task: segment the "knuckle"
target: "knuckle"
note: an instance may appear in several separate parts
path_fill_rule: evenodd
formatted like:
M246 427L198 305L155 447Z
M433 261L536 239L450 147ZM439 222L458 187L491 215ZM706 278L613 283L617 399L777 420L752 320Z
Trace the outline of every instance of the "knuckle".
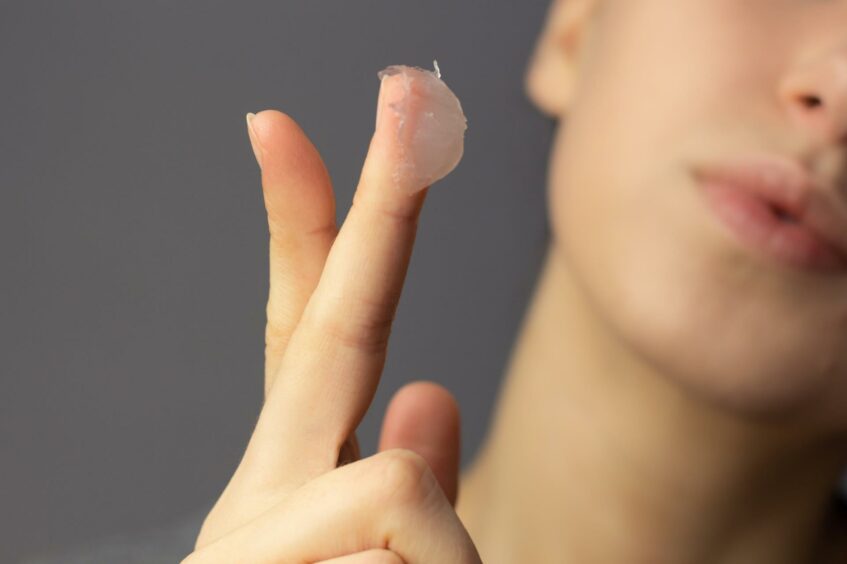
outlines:
M284 346L293 332L299 318L302 314L303 304L309 299L299 287L304 286L301 282L288 279L284 279L272 282L270 293L266 302L265 309L266 322L265 327L265 345L272 349Z
M265 329L265 343L266 351L274 351L284 348L291 335L293 328L291 323L283 323L279 316L274 312L269 314Z
M334 214L329 220L307 227L292 224L289 220L276 212L276 205L268 204L266 198L266 206L269 210L267 215L268 223L268 230L274 250L281 252L285 256L296 255L305 241L316 239L333 241L338 234L338 227L335 222Z
M354 194L351 204L350 211L357 210L355 213L360 213L364 212L364 215L376 216L378 220L385 220L391 223L398 224L402 227L406 228L415 226L419 219L419 207L404 205L404 201L398 204L393 198L386 201L376 198L364 196L359 189Z
M389 503L403 505L419 505L425 502L430 496L433 490L437 485L437 481L429 465L421 455L409 449L395 448L378 453L381 466L378 476L380 491Z
M304 231L304 235L310 237L327 238L331 240L337 236L338 232L338 227L333 216L330 221L319 224L309 228Z
M367 353L379 353L384 351L387 347L395 315L395 308L385 306L380 304L361 301L366 307L367 313L357 313L358 308L346 306L339 307L336 311L347 312L347 315L338 315L320 320L316 323L319 331L338 343L342 346Z

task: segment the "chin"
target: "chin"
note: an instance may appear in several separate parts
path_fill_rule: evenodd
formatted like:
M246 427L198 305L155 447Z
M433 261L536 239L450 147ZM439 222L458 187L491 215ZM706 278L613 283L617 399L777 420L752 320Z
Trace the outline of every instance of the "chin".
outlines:
M619 272L633 272L633 276L617 278L618 284L602 287L608 294L596 297L606 321L631 353L644 360L659 376L693 400L745 419L769 421L796 422L802 426L847 428L847 378L841 333L833 328L828 317L789 298L779 299L760 288L740 297L721 286L721 277L714 274L710 276L687 263L684 267L665 256L649 263L640 277L632 266L623 267ZM708 263L708 254L698 265L704 269Z
M837 329L836 319L826 311L826 301L803 300L782 290L779 279L748 266L744 270L748 275L740 285L736 268L727 267L720 246L714 247L681 230L676 237L643 236L649 229L636 229L605 239L632 243L630 250L623 244L591 244L560 222L554 225L554 234L559 240L556 251L590 304L592 314L636 362L689 399L743 419L790 422L815 428L847 428L847 372L842 331ZM648 255L634 250L646 248L652 249Z
M676 354L657 352L659 359L664 361L664 377L670 380L692 399L708 405L715 409L743 419L811 425L821 427L834 415L831 401L832 380L824 373L811 373L799 356L777 355L764 358L744 357L736 358L729 354L714 358L710 346L698 347L689 343Z

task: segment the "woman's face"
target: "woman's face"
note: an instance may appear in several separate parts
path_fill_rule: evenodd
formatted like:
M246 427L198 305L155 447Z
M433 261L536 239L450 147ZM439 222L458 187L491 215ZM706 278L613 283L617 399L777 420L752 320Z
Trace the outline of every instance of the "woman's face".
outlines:
M847 430L847 272L823 274L788 266L738 242L707 206L692 169L707 162L763 152L805 159L833 209L847 208L847 185L843 183L847 132L847 0L599 0L589 31L580 38L580 68L564 110L551 155L549 207L555 246L594 305L619 336L682 386L717 404L749 414L783 415L796 411L806 420ZM817 95L823 102L819 108L802 106L803 95Z

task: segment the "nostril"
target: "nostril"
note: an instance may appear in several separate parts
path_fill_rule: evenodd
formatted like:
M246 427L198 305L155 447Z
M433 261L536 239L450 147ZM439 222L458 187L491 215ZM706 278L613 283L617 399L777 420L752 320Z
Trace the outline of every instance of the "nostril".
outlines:
M793 223L797 222L797 218L786 210L778 206L774 205L770 205L771 211L775 214L777 218L784 222Z
M813 95L804 95L799 98L801 103L808 108L816 108L823 105L823 103L820 97Z

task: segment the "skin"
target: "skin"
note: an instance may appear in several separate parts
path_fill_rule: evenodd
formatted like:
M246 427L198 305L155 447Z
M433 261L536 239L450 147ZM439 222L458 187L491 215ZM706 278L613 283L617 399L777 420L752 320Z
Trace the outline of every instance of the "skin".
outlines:
M463 482L459 510L486 562L546 561L581 562L769 563L810 562L816 551L835 549L823 526L829 498L847 459L847 326L847 279L794 270L743 247L719 228L702 202L689 172L696 163L762 150L806 158L820 178L835 179L845 165L841 140L845 135L847 3L768 0L570 0L554 2L527 72L527 93L540 110L560 121L550 155L548 198L552 239L544 269L517 340L489 435ZM829 184L826 193L834 208L845 208L843 188ZM818 95L824 104L813 111L800 102L802 95Z
M373 563L454 562L458 564L479 564L480 556L455 510L459 461L459 410L448 390L430 382L417 382L400 390L387 408L378 454L360 460L355 448L344 448L372 401L385 361L388 338L413 247L418 218L429 187L415 190L392 177L397 163L405 157L394 141L401 114L384 108L405 90L404 75L393 75L382 80L376 126L351 207L341 228L336 228L333 191L326 168L313 144L291 117L272 109L248 117L248 132L260 167L270 235L270 292L267 309L265 402L242 460L202 527L193 552L182 561L191 564L219 562L302 562ZM406 112L414 116L427 108L420 96L410 96ZM335 468L345 454L353 458ZM426 425L437 416L438 426Z
M202 528L195 551L185 562L399 562L750 563L844 562L847 530L830 518L828 502L847 458L847 278L794 269L740 245L710 215L690 174L693 165L759 150L802 158L822 182L831 206L844 210L842 145L847 125L847 2L799 0L554 0L526 73L526 92L538 109L558 121L547 189L552 236L542 271L512 352L491 428L473 464L458 478L459 409L448 391L434 383L415 382L400 390L387 409L378 454L360 459L347 441L371 402L384 361L390 327L413 244L417 220L427 189L405 198L381 188L390 159L375 132L350 213L337 231L332 189L320 156L294 121L273 109L256 114L249 133L260 164L271 238L265 404L242 461ZM350 463L334 468L341 452L354 452ZM365 251L371 270L355 269ZM803 104L804 96L817 96L820 106Z

